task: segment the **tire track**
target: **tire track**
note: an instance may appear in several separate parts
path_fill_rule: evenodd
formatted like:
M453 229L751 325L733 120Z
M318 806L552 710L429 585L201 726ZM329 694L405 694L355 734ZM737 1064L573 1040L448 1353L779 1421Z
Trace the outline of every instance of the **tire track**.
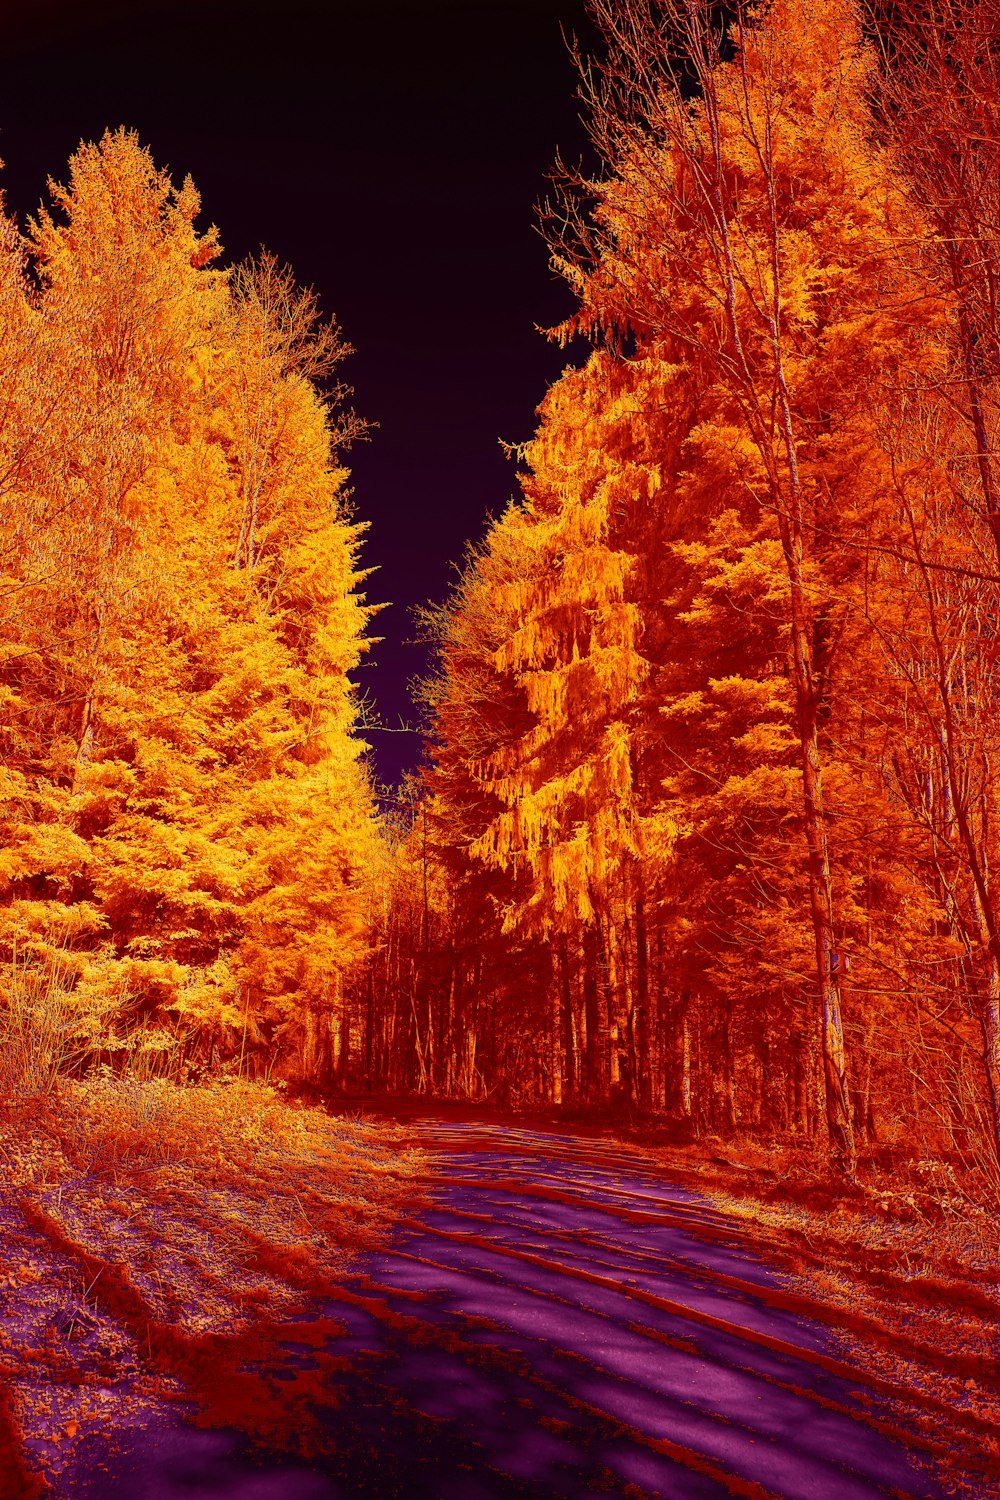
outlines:
M950 1457L969 1497L996 1493L978 1464L975 1440L990 1436L936 1400L850 1366L837 1351L835 1313L794 1294L747 1245L747 1231L688 1189L660 1182L641 1153L606 1143L501 1127L431 1125L415 1124L413 1135L439 1169L424 1182L431 1206L399 1223L385 1248L364 1255L352 1275L333 1287L305 1261L283 1272L313 1298L313 1315L247 1340L185 1339L155 1320L119 1267L91 1260L81 1247L65 1242L87 1273L100 1271L93 1293L139 1336L151 1359L185 1380L204 1427L134 1434L98 1479L81 1469L65 1500L256 1500L265 1494L287 1500L713 1500L942 1500L951 1493L929 1461ZM257 1448L228 1423L237 1403L256 1413ZM262 1235L248 1235L262 1267L278 1252Z
M431 1327L460 1328L471 1315L492 1322L495 1349L518 1348L567 1400L582 1399L592 1415L628 1422L630 1443L672 1459L654 1483L648 1469L642 1494L675 1494L680 1468L712 1480L715 1494L748 1493L746 1486L791 1500L889 1494L936 1498L944 1490L915 1453L957 1457L975 1492L975 1439L993 1431L973 1417L962 1418L933 1398L855 1368L838 1355L830 1337L839 1315L781 1287L776 1276L744 1249L744 1230L689 1191L659 1186L639 1154L528 1132L429 1125L413 1134L440 1162L440 1173L426 1182L434 1206L419 1220L406 1220L392 1252L373 1258L381 1287L425 1294ZM933 1415L948 1434L942 1438L910 1428L888 1403ZM702 1393L685 1398L662 1372L686 1362ZM620 1347L604 1349L594 1319L614 1331ZM936 1352L916 1345L908 1352L933 1362ZM747 1422L736 1415L740 1403L759 1414ZM502 1476L503 1456L493 1452L489 1467ZM865 1324L862 1331L877 1339L883 1330ZM611 1300L595 1307L593 1292Z

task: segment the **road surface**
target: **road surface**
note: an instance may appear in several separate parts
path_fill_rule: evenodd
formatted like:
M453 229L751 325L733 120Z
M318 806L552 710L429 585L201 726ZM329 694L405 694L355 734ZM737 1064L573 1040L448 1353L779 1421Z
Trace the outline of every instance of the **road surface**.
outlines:
M319 1309L321 1337L289 1337L251 1372L268 1394L276 1437L261 1460L231 1430L196 1429L181 1417L118 1437L115 1448L90 1438L65 1493L74 1500L337 1500L396 1496L403 1500L578 1500L602 1495L696 1500L864 1500L885 1495L944 1500L924 1450L907 1440L883 1390L843 1365L832 1322L807 1316L780 1277L745 1245L746 1225L728 1219L695 1193L662 1181L639 1152L610 1143L501 1127L426 1123L413 1126L434 1167L427 1205L397 1227L387 1248L364 1258L338 1298ZM296 1436L312 1457L291 1457Z

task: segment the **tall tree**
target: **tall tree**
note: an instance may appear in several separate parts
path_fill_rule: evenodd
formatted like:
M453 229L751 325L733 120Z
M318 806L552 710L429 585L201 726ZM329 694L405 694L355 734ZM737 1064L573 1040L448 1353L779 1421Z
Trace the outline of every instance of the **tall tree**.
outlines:
M904 274L895 233L905 216L884 163L866 144L865 88L870 66L852 5L783 0L756 14L738 6L735 23L726 28L710 5L595 0L593 10L606 50L601 63L583 71L593 139L609 171L602 181L585 185L597 201L589 214L577 208L555 241L556 258L580 292L582 310L569 327L629 331L641 344L670 338L719 393L719 408L702 446L728 449L728 461L775 530L784 562L788 655L798 738L829 1137L836 1165L851 1174L855 1156L835 955L834 880L830 862L822 722L846 608L839 538L858 511L847 480L875 445L865 428L861 394L899 354L908 330L894 315L890 290ZM867 290L873 283L890 294L873 306Z
M336 388L322 393L315 384L346 352L335 328L319 324L314 301L268 258L228 276L213 267L217 238L193 227L200 203L190 181L176 189L128 131L80 148L27 238L41 288L23 312L48 362L46 448L13 466L4 516L20 510L21 549L9 581L22 592L17 651L7 636L4 682L13 710L5 727L22 793L8 839L3 937L38 949L69 943L80 1012L120 1028L145 1017L180 1036L193 1058L270 1050L285 1068L311 1073L335 1067L351 1046L343 978L363 949L364 882L375 834L375 815L356 736L353 681L369 613L358 591L360 529L346 511L341 449L357 429ZM22 424L37 417L37 397L22 379L13 402Z

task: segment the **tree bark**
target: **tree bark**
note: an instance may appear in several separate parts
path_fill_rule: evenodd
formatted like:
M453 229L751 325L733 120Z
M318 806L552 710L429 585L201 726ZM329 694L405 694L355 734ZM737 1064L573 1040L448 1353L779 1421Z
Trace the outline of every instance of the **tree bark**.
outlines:
M563 1103L571 1103L577 1095L573 1018L573 1005L568 942L565 936L560 940L559 953L560 1012L564 1086Z
M803 582L802 544L798 529L782 517L781 530L790 583L792 660L803 783L804 828L808 857L810 907L814 937L819 996L826 1120L833 1168L852 1178L856 1169L855 1143L848 1094L845 1051L840 999L831 964L834 942L832 882L827 837L818 731L818 696L813 665L808 613Z
M634 1006L635 1067L635 1084L638 1103L641 1109L648 1110L651 1106L652 1094L649 998L649 972L647 935L644 900L642 896L637 896L635 903L636 981Z
M583 938L584 962L584 1002L586 1033L586 1054L587 1098L589 1104L606 1104L609 1098L608 1033L606 1007L606 992L600 972L600 939L596 923L585 926Z

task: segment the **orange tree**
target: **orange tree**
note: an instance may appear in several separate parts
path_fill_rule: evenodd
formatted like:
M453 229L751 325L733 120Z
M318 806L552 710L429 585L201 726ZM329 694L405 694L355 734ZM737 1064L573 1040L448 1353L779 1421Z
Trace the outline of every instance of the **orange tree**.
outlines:
M131 134L121 131L75 153L66 187L53 187L54 208L40 213L27 239L41 288L29 307L49 364L46 450L13 465L5 504L27 517L7 585L21 597L18 652L5 640L8 758L24 789L7 830L3 940L41 954L69 944L80 1012L96 1046L112 1039L99 1029L152 1016L204 1059L269 1043L291 1068L310 1073L333 1066L349 1038L341 982L362 946L364 875L374 834L373 810L354 732L354 695L349 676L361 653L367 612L359 592L359 528L344 511L339 449L357 428L312 383L345 352L334 330L317 326L314 305L267 259L229 276L215 269L216 234L195 231L198 198L190 181L175 189ZM23 416L39 400L22 380L16 399Z

